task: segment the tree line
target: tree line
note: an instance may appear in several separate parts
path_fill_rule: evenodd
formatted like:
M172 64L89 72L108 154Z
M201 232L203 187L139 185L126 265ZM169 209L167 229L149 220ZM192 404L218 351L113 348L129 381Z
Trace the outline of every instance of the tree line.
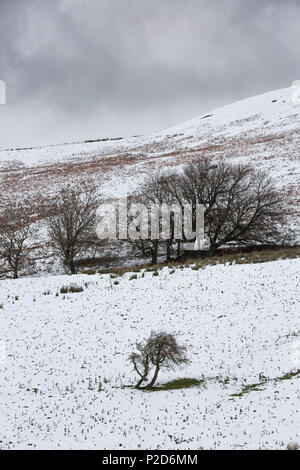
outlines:
M212 162L207 159L197 159L188 162L179 173L155 173L149 176L139 188L137 192L129 198L129 202L141 203L149 207L154 204L159 205L166 203L170 206L176 204L183 209L186 204L192 205L194 219L197 204L202 204L204 208L205 238L207 246L204 256L214 256L220 247L226 245L249 246L266 244L275 246L294 243L294 234L288 224L286 209L288 202L285 195L277 189L273 180L265 173L247 164L233 164L222 161ZM103 200L94 183L88 181L63 187L48 201L42 201L41 198L8 204L0 211L0 272L16 278L32 265L32 239L37 222L42 219L55 254L61 259L66 271L72 274L76 273L76 260L80 257L95 258L103 250L104 242L96 237L97 209ZM135 256L150 258L152 264L156 264L159 256L164 255L167 262L180 256L182 244L186 241L183 234L180 239L176 238L175 221L174 214L171 214L169 236L167 240L138 237L134 240L121 241Z

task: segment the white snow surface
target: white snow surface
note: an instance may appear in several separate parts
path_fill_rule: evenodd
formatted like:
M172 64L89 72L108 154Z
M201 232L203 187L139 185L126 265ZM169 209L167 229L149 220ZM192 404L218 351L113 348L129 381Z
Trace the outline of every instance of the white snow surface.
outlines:
M238 101L203 114L181 124L155 134L125 138L120 140L109 139L105 141L85 143L83 142L55 145L25 149L5 150L0 151L0 162L4 163L13 162L19 162L27 166L52 163L79 157L85 157L108 153L107 159L112 150L116 153L130 149L140 145L149 145L160 142L163 138L168 137L175 133L182 133L187 137L208 138L211 132L216 135L234 136L241 132L261 133L263 128L273 130L274 134L281 129L299 130L300 124L300 106L292 103L292 97L295 92L295 87L293 83L292 87L276 90Z
M216 109L210 113L205 113L197 117L178 126L168 129L167 133L174 132L183 132L190 135L201 132L205 129L211 128L215 130L219 126L229 126L236 121L259 117L258 124L260 120L262 125L267 119L274 126L277 124L280 129L283 120L287 126L299 128L299 121L294 121L292 113L299 114L300 110L292 101L292 97L295 91L293 87L273 91L238 101L231 104ZM244 131L248 129L253 131L252 119L248 123L242 122L240 124ZM229 131L235 133L234 128ZM204 119L204 125L200 122ZM207 116L211 114L211 119ZM255 130L259 130L258 126Z
M40 449L51 448L84 449L281 449L291 442L300 442L300 376L279 381L285 374L300 368L295 362L295 346L300 334L299 259L252 265L218 265L194 271L190 266L182 269L163 268L155 278L151 272L140 273L137 280L130 280L130 272L118 279L119 285L108 275L55 276L51 278L8 280L0 282L1 339L6 343L7 361L0 368L0 416L1 424L0 449ZM164 330L177 334L179 342L187 346L191 364L183 369L160 374L160 383L179 378L191 377L205 380L202 386L185 390L146 392L123 387L134 384L136 378L128 359L136 341L147 337L152 330ZM62 286L72 283L83 286L84 292L56 296ZM260 383L259 373L271 380L239 396L245 386Z

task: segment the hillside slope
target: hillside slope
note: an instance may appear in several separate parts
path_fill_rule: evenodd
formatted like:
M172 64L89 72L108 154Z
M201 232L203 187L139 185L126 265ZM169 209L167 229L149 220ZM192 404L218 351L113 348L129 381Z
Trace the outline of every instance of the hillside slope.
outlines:
M173 167L179 168L183 163L194 157L224 158L233 161L250 162L258 168L262 168L275 178L279 186L290 195L290 204L289 209L294 218L300 215L300 199L299 192L300 170L300 104L293 104L292 99L295 89L288 88L270 92L225 106L161 133L122 139L104 139L100 141L59 145L42 148L0 151L0 170L2 187L6 193L18 193L22 195L43 188L44 193L50 193L55 185L64 183L79 178L94 178L102 189L107 198L115 198L132 192L146 175L155 168L163 169Z
M299 310L299 259L260 264L212 266L195 271L190 267L173 269L163 268L156 277L150 272L139 273L136 279L130 280L131 272L118 278L118 283L107 274L69 276L1 281L0 285L1 321L7 356L5 365L0 362L1 423L0 449L58 448L145 449L284 449L291 442L300 442L299 381L300 377L299 348L300 325ZM125 387L136 383L137 378L128 359L137 342L147 338L151 330L163 330L176 334L180 343L186 345L191 363L181 370L160 372L159 383L180 378L195 378L203 381L200 386L186 390L144 392ZM83 292L61 295L59 290L72 282L83 287Z

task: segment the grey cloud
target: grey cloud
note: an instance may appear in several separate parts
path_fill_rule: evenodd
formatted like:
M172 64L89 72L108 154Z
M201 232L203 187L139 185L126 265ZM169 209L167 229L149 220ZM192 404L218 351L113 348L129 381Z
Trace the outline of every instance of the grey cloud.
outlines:
M293 79L299 78L300 2L296 0L243 0L165 0L158 2L150 0L25 0L0 0L0 78L6 80L8 91L8 106L0 109L0 147L36 144L101 136L105 133L112 135L144 133L165 128L219 105L275 88L289 86Z

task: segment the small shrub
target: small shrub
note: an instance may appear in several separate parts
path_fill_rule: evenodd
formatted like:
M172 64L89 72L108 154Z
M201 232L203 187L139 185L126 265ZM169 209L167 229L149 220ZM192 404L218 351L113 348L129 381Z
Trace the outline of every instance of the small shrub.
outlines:
M89 269L83 272L85 273L82 274L90 275L94 275L96 274L96 270L94 269Z
M77 293L85 291L84 290L81 286L73 285L72 284L69 288L69 292L73 293Z
M292 450L296 451L300 449L299 445L297 444L299 443L289 443L287 447L287 450L292 451Z
M129 279L130 280L136 280L138 278L137 275L138 274L136 274L132 275Z
M77 293L82 292L85 290L80 286L78 286L74 284L73 284L69 286L62 286L60 290L60 293L62 294L73 293Z
M197 265L192 267L193 272L194 271L197 271L201 269L203 267L199 264Z

